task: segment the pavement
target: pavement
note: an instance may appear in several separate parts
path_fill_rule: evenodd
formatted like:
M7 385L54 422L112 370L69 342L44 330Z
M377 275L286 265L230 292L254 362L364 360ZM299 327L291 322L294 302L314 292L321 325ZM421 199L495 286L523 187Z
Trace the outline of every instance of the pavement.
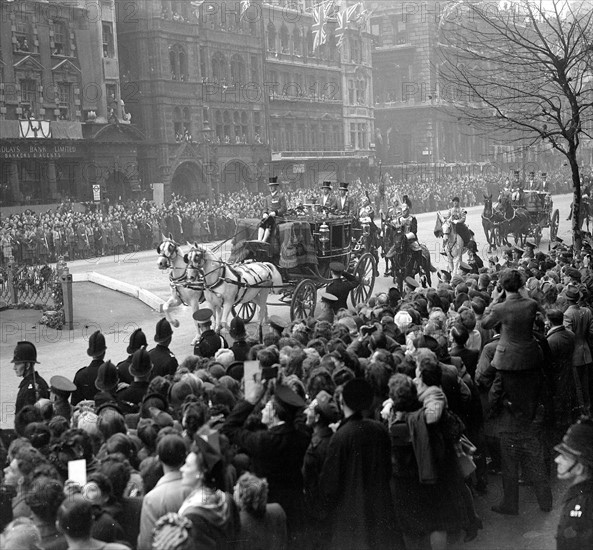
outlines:
M168 275L156 269L156 255L154 251L144 251L139 253L75 261L68 264L74 278L88 279L88 273L96 273L144 290L155 297L152 307L126 294L88 282L73 283L73 296L75 325L72 331L50 329L39 324L40 314L38 310L4 310L0 314L0 428L12 428L14 420L14 407L19 381L13 373L11 361L15 343L20 340L31 340L38 348L39 372L47 381L57 373L72 379L77 370L91 361L86 353L89 335L99 329L106 335L107 349L106 358L116 363L124 359L130 334L139 326L146 333L150 348L152 345L155 325L162 315L154 306L169 297ZM560 498L567 488L556 480L553 487L556 506L552 513L539 512L532 490L526 486L521 489L521 515L516 517L500 516L491 512L489 507L498 502L501 495L500 477L491 476L488 495L484 497L476 497L476 506L485 526L474 542L452 541L450 548L472 550L551 550L555 548L554 534L558 522ZM180 320L180 327L175 329L171 348L180 362L194 351L190 345L195 329L189 308L181 306L174 315ZM439 244L431 233L434 226L434 213L418 215L420 241L428 244L436 266L444 268L442 256L438 254ZM565 220L570 202L570 195L554 197L555 206L560 208L560 237L569 237L570 226ZM480 214L482 207L468 208L468 220L474 231L481 227ZM270 314L288 317L288 308L276 305L271 297ZM379 277L375 286L375 292L388 290L392 281ZM252 323L247 329L255 335L256 325ZM547 250L549 242L544 239L541 248Z

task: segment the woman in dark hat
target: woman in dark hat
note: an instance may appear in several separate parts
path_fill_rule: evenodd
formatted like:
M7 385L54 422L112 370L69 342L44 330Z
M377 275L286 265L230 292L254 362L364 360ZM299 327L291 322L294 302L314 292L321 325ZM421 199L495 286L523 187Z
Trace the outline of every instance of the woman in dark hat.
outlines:
M37 357L37 351L33 343L26 341L22 341L17 343L12 361L16 375L23 378L19 386L15 407L15 414L19 412L25 405L32 405L42 398L48 399L50 397L48 384L35 370L35 364L38 364Z

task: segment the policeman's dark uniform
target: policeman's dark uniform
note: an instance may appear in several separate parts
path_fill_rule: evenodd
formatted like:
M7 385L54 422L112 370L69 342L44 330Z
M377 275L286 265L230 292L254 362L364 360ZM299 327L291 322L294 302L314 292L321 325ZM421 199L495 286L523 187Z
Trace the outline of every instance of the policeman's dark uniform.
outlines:
M127 348L128 357L123 361L117 364L117 368L120 381L130 384L133 382L133 377L129 371L133 354L136 351L142 347L147 345L146 337L141 328L138 328L131 334L129 344Z
M34 404L39 398L49 398L49 388L45 380L33 369L29 373L24 376L19 386L15 407L15 413L18 413L24 406ZM17 343L11 363L39 363L37 360L37 351L33 343L25 341ZM28 369L31 369L31 365L29 365Z
M326 292L336 297L337 301L333 302L332 306L334 312L338 312L341 308L348 309L347 300L351 291L359 285L359 279L353 275L346 272L344 265L338 262L332 262L330 265L330 270L335 273L339 273L340 277L332 280L332 282L326 286Z
M168 342L173 333L170 323L163 317L157 324L154 340L158 345L148 352L153 366L152 377L172 375L176 372L178 366L178 362L175 356L168 347Z
M95 395L98 391L95 384L99 368L103 363L103 359L106 349L105 336L99 331L97 331L89 337L89 346L86 353L93 359L89 365L78 370L73 381L77 389L72 395L71 402L73 406L84 400L94 400Z
M575 466L579 461L589 469L589 478L585 480L570 486L563 500L563 506L556 537L557 541L557 550L582 550L586 548L593 548L593 479L591 475L593 471L593 422L589 419L582 419L569 428L561 443L554 448L558 452L572 457L575 461Z
M193 316L194 320L197 321L200 326L205 328L206 330L202 330L200 339L194 348L194 354L202 357L209 358L214 357L217 351L222 348L229 348L227 341L220 335L210 328L206 328L211 326L212 310L206 308L202 308L194 313Z

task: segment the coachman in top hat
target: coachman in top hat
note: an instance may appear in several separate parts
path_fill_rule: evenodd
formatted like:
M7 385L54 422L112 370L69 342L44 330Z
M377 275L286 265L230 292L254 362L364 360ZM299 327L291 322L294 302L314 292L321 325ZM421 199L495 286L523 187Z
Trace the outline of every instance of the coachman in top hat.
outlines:
M279 183L277 177L269 177L269 185L271 194L264 198L263 212L262 219L259 225L258 234L258 240L264 242L268 242L273 228L275 227L278 218L283 217L287 211L287 203L286 198L279 190Z

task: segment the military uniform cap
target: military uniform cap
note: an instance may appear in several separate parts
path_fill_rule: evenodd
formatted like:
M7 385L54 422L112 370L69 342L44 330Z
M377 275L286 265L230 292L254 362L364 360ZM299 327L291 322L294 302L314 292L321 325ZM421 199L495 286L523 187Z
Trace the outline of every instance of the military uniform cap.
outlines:
M274 398L280 403L292 409L299 409L304 407L306 403L300 396L287 386L283 385L277 385L274 391Z
M406 276L405 282L407 285L413 288L417 288L420 286L418 282L413 278L409 276L407 278Z
M276 330L281 332L286 329L287 325L285 321L283 321L280 317L276 316L270 316L269 319L270 326Z
M14 363L20 363L24 362L29 363L39 363L37 360L37 351L35 346L32 342L26 341L21 341L16 344L13 358L11 362Z
M511 250L517 252L521 254L524 254L525 251L521 248L517 246L516 246Z
M330 270L337 273L343 273L345 270L345 265L340 262L335 261L337 262L331 262L329 265Z
M212 318L213 314L213 310L206 308L202 308L195 312L194 312L193 316L194 320L200 324L205 324L210 322Z
M87 354L92 357L95 357L105 352L107 348L105 338L101 331L97 330L89 337L89 346L87 350Z
M529 247L527 248L535 249L536 247L536 245L530 241L525 241L524 246Z
M169 339L172 335L173 331L170 324L166 318L162 318L157 322L155 335L153 340L158 343L162 343Z
M467 263L462 261L460 264L460 269L465 272L468 273L472 271L472 267L468 264Z
M147 346L147 340L145 334L140 327L132 332L130 337L129 344L126 350L128 354L132 354L143 346Z
M578 461L583 463L593 469L593 421L589 418L582 418L571 426L567 431L560 444L554 447L556 451L563 454L567 454L573 457Z
M76 385L66 377L60 375L56 375L50 378L50 391L56 391L66 393L73 393L76 389Z
M329 303L334 303L338 301L338 297L330 293L322 293L321 296L321 300L322 300Z

